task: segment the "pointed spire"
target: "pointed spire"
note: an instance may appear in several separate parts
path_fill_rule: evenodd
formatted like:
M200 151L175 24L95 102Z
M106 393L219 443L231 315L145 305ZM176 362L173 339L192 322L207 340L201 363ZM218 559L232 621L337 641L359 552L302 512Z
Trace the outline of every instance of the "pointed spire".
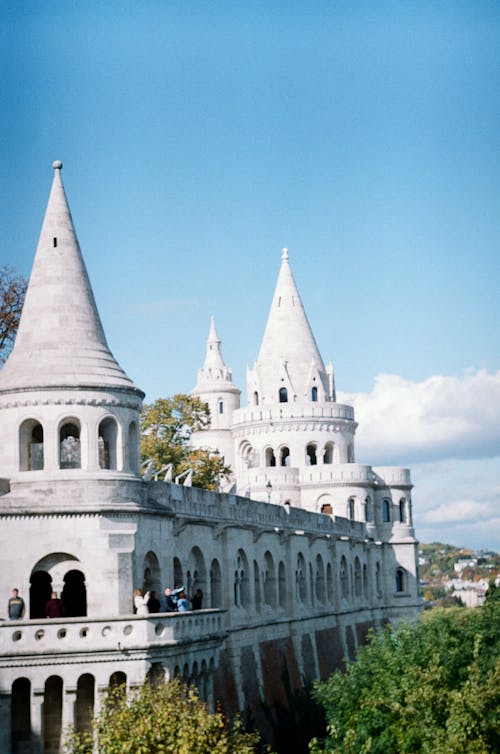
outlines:
M113 357L108 347L79 245L61 178L62 163L55 160L53 182L43 223L14 348L0 375L0 390L62 386L100 386L130 388L138 390Z
M214 316L212 314L209 332L207 340L207 347L204 365L204 370L215 370L219 369L222 370L226 368L222 355L221 348L221 341L217 333Z
M251 389L258 388L261 400L270 403L277 402L280 387L285 387L289 395L288 400L306 401L313 384L322 389L322 396L319 400L331 400L328 377L305 312L290 266L288 249L284 248L281 255L281 265L269 315L257 361L251 376L255 380ZM290 395L291 390L295 398Z

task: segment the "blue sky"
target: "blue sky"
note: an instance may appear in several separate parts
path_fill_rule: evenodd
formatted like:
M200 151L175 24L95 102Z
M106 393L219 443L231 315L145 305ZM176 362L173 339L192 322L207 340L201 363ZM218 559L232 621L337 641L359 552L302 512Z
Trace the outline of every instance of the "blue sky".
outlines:
M355 404L359 423L357 460L376 463L403 463L414 468L416 532L422 539L500 548L500 311L498 290L500 278L500 5L496 2L374 2L115 2L0 2L1 123L0 128L0 260L29 273L50 186L53 159L64 161L63 178L109 343L116 357L150 399L193 388L203 358L210 314L215 315L225 358L239 387L244 388L245 368L257 355L279 267L281 247L288 246L294 272L322 356L334 363L337 388Z

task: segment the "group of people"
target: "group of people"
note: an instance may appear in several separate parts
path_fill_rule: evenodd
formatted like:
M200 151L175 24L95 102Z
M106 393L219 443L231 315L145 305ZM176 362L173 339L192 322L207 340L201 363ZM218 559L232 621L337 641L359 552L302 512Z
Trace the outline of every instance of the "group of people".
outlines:
M144 592L142 589L138 588L134 591L134 608L137 615L147 615L152 613L165 612L185 612L191 610L198 610L202 609L203 592L199 587L195 592L191 598L186 593L183 586L174 589L166 587L160 602L153 590Z
M25 602L19 594L19 590L17 588L13 588L8 603L8 620L21 620L25 617L26 607ZM52 592L50 598L45 605L45 618L55 618L64 617L65 612L63 601L58 597L56 592Z

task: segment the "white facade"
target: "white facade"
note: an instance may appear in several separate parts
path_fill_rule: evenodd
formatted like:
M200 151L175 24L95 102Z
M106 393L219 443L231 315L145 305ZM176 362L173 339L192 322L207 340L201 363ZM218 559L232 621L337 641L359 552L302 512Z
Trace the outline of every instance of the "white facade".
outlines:
M99 692L112 682L125 682L129 688L142 682L147 674L180 675L195 682L212 706L218 698L228 711L243 710L260 722L260 699L281 699L279 669L286 659L293 689L304 678L325 677L361 644L368 628L388 620L414 617L420 609L416 563L416 544L411 523L410 477L407 469L376 469L354 463L354 419L352 408L335 403L332 369L323 367L285 256L259 360L249 375L250 406L239 410L239 393L222 358L218 336L212 321L205 360L194 392L210 404L212 427L197 437L198 444L220 450L233 465L238 494L223 494L142 479L139 470L139 418L143 394L116 363L106 343L60 178L61 163L54 163L55 175L15 347L0 375L0 533L0 594L4 594L3 618L11 588L18 587L28 609L22 621L0 621L0 752L58 752L67 724L84 730L99 704ZM202 588L204 610L185 614L132 615L133 588L162 590L182 582L190 592ZM65 618L45 619L45 603L52 589L61 594L66 610ZM277 346L290 329L298 335ZM278 400L283 385L287 391L287 402Z

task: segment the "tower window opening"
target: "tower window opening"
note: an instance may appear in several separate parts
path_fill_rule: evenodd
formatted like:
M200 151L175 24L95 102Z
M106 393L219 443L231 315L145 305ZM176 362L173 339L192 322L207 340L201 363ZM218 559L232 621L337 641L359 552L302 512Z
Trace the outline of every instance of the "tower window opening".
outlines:
M58 244L58 242L57 237L54 237L53 240L53 247L56 248Z
M290 452L288 447L283 447L280 452L280 465L283 466L289 466L290 464Z
M355 519L355 500L351 497L348 502L348 517L351 521Z
M44 441L43 428L41 424L35 420L27 419L21 426L19 432L20 466L20 470L41 470L44 466Z
M274 454L274 452L272 448L267 448L265 452L265 463L266 467L275 467L276 465L276 458Z
M60 469L74 469L81 468L80 435L80 427L76 424L72 422L67 422L60 427Z
M281 403L288 402L288 395L287 388L283 387L279 389L279 402Z
M313 402L317 402L318 398L318 390L316 386L313 386L311 390L311 399Z
M253 399L254 405L259 405L259 395L257 391L254 391L253 395Z
M405 498L402 498L399 502L399 519L400 523L405 523L406 521L406 502Z
M317 465L317 461L316 446L311 444L306 447L306 465Z
M385 499L382 502L382 513L383 523L387 523L391 521L390 508L390 504L389 500Z
M218 408L219 414L223 414L224 410L224 406L223 401L219 401L218 406Z

